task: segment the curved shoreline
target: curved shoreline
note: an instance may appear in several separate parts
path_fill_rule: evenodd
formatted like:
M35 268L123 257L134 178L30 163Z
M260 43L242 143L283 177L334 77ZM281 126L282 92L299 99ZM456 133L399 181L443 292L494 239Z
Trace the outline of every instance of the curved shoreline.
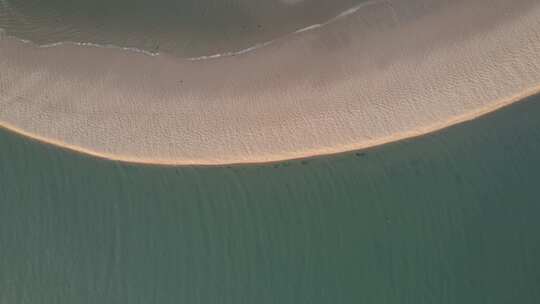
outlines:
M332 16L325 21L298 28L285 34L269 40L256 43L247 47L216 53L212 53L190 57L178 57L182 60L196 61L241 55L264 47L286 38L297 34L326 26L349 16L355 13L362 8L380 4L387 5L389 0L369 0L356 5L338 13ZM88 41L80 41L66 40L50 43L41 44L29 39L20 38L15 35L6 34L8 31L0 27L0 39L4 34L5 37L29 44L36 47L43 48L59 47L69 45L73 46L90 47L105 48L114 49L143 54L150 56L158 56L162 53L158 51L152 51L132 46L124 46L113 44L104 44Z
M66 45L49 48L38 48L8 39L0 40L0 91L0 126L35 139L94 156L127 162L169 165L216 165L271 162L339 153L371 147L432 132L485 114L540 92L540 5L532 0L519 0L513 3L503 0L481 0L449 2L440 8L441 1L428 0L433 6L407 15L406 6L418 0L410 0L395 9L378 4L327 26L303 32L255 51L216 60L187 61L165 56L149 56L110 49L81 47Z
M274 39L258 43L246 48L236 50L227 52L203 55L192 57L180 57L181 60L185 60L194 61L214 59L240 55L257 50L294 35L320 28L324 27L349 16L355 13L362 8L374 5L386 4L387 0L373 0L371 1L364 2L354 7L348 9L342 12L322 23L313 24L296 30ZM51 48L65 46L72 46L89 47L115 49L124 51L138 53L153 57L162 54L159 52L153 52L135 47L123 46L111 44L102 44L90 42L65 41L61 41L53 43L44 44L40 44L33 41L6 34L4 29L0 28L0 39L4 34L7 38L15 40L40 48Z
M174 161L155 159L140 159L118 155L110 155L55 141L35 134L31 134L14 126L0 122L0 127L8 131L27 138L62 149L94 157L111 161L117 161L132 164L137 164L167 166L213 166L238 165L263 164L329 156L359 151L418 137L443 130L490 114L519 102L524 101L533 96L540 94L540 86L538 87L492 104L492 107L480 110L460 117L456 117L450 121L438 123L419 130L399 134L391 138L384 138L367 143L361 143L343 148L330 149L323 151L306 151L304 155L300 155L296 157L281 157L277 154L274 158L249 160L234 162L208 162L204 160Z

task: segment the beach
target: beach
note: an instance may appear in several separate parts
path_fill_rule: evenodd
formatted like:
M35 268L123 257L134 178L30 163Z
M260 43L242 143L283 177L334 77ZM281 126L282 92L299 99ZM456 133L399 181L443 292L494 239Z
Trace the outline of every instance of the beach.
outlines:
M498 0L449 1L411 0L407 1L375 1L362 4L358 9L339 16L322 25L284 36L251 51L199 60L183 59L164 53L153 55L117 48L67 43L45 48L4 35L0 44L0 125L36 139L97 156L132 162L168 164L214 164L266 162L336 153L365 148L427 133L474 118L530 96L540 91L540 4L531 0L508 1Z
M88 303L231 304L354 304L358 303L471 304L537 304L540 294L538 287L540 229L538 195L540 173L540 94L483 117L411 140L397 142L357 152L297 161L233 166L165 166L133 164L99 159L34 141L0 128L0 284L2 303L84 304Z

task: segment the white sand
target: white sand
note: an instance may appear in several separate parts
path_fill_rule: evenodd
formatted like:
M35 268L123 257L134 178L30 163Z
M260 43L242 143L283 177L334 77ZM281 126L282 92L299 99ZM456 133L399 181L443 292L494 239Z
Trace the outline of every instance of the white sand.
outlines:
M0 39L0 125L38 139L102 157L137 162L172 164L217 164L273 161L354 150L422 134L479 116L540 91L540 2L533 0L394 0L366 6L353 14L327 25L285 37L265 47L236 56L197 61L182 60L165 55L153 56L117 49L70 45L41 48L9 38Z

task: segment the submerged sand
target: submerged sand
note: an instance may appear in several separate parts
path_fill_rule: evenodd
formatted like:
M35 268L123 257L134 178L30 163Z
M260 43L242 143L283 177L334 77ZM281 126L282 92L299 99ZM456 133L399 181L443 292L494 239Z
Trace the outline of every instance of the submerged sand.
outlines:
M217 164L273 161L354 150L422 134L476 117L540 91L540 4L535 0L447 0L372 1L355 12L319 27L286 36L264 47L237 55L205 60L184 60L164 54L154 56L118 49L67 44L44 48L5 37L0 40L0 125L38 139L95 155L127 161L170 164Z

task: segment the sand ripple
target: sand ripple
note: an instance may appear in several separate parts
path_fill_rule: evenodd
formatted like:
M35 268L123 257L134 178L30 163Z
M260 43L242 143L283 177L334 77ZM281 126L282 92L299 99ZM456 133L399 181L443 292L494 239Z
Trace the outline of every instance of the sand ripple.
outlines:
M115 49L70 45L41 48L9 38L0 39L0 124L27 135L91 154L128 161L173 164L216 164L272 161L353 150L430 132L486 113L535 93L540 89L540 6L536 1L474 0L470 1L398 0L377 3L330 24L285 37L265 47L239 55L199 61L182 60L168 55L152 56Z

